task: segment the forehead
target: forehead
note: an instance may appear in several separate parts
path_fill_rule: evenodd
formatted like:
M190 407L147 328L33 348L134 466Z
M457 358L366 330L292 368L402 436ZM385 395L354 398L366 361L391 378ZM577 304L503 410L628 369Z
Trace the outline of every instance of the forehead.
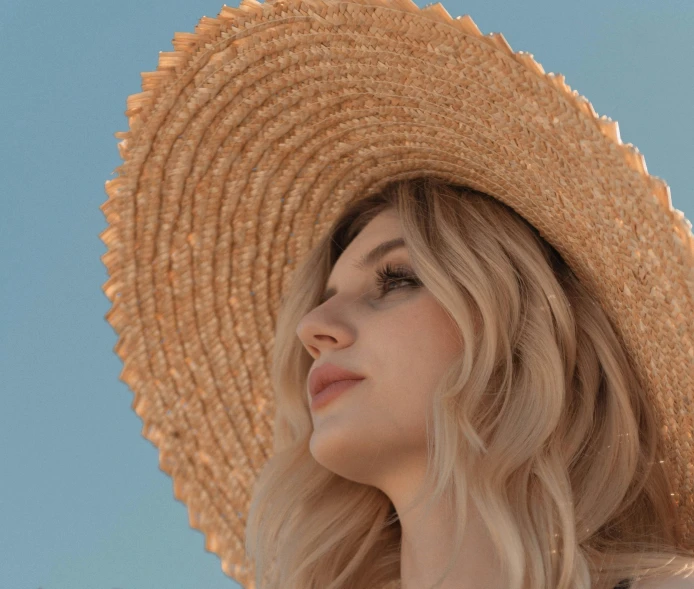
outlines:
M390 209L380 213L369 222L340 255L335 265L335 269L344 266L346 270L348 264L354 266L359 260L382 242L397 238L402 237L402 231L399 217L396 211Z

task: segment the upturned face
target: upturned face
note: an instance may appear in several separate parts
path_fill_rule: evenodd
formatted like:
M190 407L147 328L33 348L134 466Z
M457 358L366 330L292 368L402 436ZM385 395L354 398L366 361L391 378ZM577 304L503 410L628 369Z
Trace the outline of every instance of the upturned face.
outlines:
M461 343L457 328L441 306L413 273L406 245L392 249L381 258L362 268L356 267L360 260L380 244L403 236L397 212L391 209L376 216L349 245L336 262L326 286L328 299L301 318L296 333L314 360L313 370L328 362L362 375L366 378L345 391L324 406L311 410L314 428L310 442L310 452L320 464L344 478L377 487L388 494L425 471L427 458L426 437L426 415L435 388L444 371L460 351ZM386 277L384 284L379 284L379 271L384 271L387 265L400 270L404 277ZM311 398L307 383L306 394L310 404Z

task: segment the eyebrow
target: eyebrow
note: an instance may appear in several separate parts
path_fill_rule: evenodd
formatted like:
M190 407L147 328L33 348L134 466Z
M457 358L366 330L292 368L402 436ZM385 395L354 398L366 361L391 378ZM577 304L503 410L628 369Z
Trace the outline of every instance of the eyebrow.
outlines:
M352 267L360 271L363 271L374 265L388 253L393 250L406 246L404 239L400 237L383 242L352 264ZM335 288L328 288L323 294L321 298L321 304L337 292Z

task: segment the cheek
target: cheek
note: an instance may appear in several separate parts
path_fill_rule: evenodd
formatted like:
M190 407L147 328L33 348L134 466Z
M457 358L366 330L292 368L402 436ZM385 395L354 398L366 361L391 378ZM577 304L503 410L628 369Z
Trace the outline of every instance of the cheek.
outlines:
M410 342L401 362L402 377L420 391L426 392L429 396L433 394L434 389L445 372L461 351L461 341L457 327L452 320L438 304L432 302L413 317Z
M455 359L460 351L461 345L457 327L436 301L423 299L420 303L407 310L396 324L397 328L390 335L391 342L386 350L389 380L395 386L388 392L399 399L398 407L404 409L406 413L421 412L431 400L434 390L445 371ZM411 407L412 411L408 410L407 406Z
M407 342L404 346L408 357L420 365L424 363L432 368L434 372L439 372L441 368L447 366L461 350L461 338L457 326L430 294L415 305L402 325L407 327L399 331L400 341Z

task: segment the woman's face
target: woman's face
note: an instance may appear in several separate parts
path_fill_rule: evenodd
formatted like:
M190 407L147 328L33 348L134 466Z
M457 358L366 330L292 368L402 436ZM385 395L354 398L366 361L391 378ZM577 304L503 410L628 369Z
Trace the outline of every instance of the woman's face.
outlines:
M392 250L371 266L361 269L355 267L360 259L381 243L402 236L398 213L390 209L376 216L352 242L336 262L327 284L335 293L301 319L296 333L314 360L313 370L329 362L365 376L363 380L324 406L311 411L314 429L310 441L310 452L320 464L344 478L377 487L390 496L403 494L415 478L422 476L426 467L426 412L438 380L460 350L461 343L456 326L425 287L417 286L401 278L387 282L383 290L379 289L377 271L387 265L408 267L407 275L413 275L406 246ZM305 393L310 406L311 397L307 385Z

